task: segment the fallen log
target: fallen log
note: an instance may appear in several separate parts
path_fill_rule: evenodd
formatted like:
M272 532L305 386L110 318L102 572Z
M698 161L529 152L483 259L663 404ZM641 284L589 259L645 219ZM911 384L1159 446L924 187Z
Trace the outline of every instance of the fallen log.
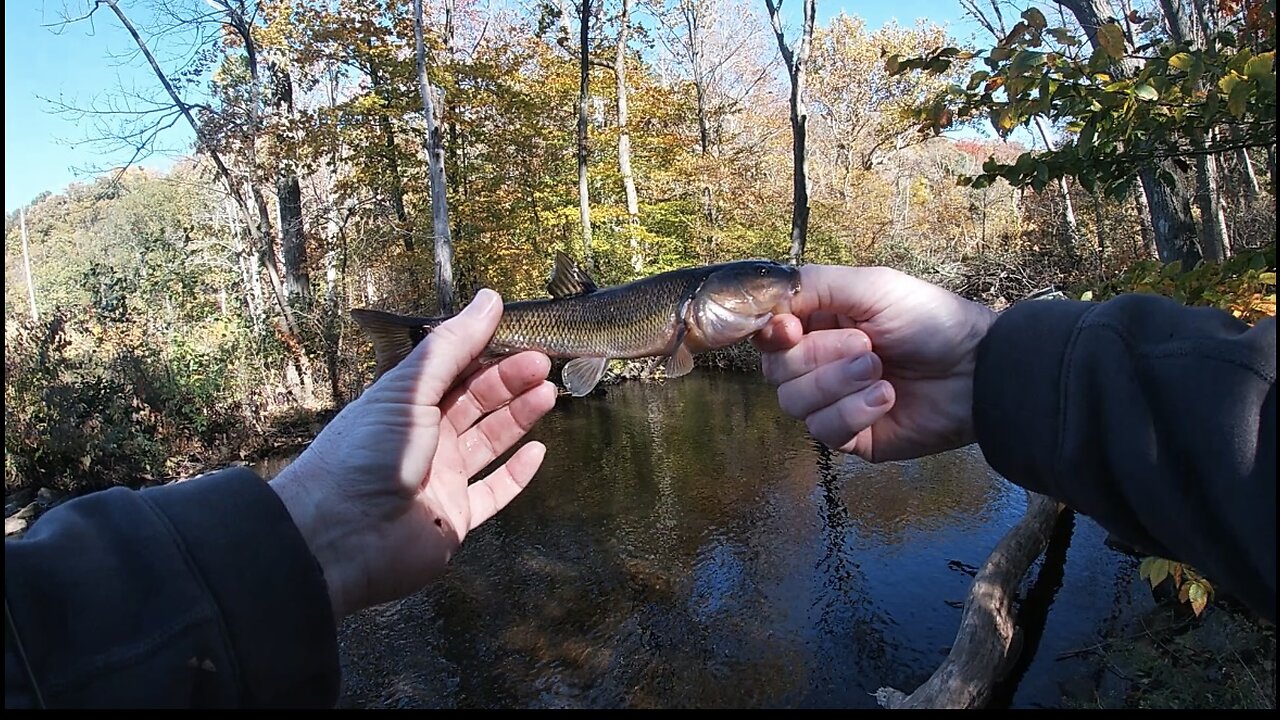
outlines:
M1023 518L1000 540L976 575L963 607L960 627L949 655L927 681L910 694L888 687L882 687L874 694L881 706L887 708L977 708L986 706L995 686L1017 659L1021 647L1020 634L1015 622L1012 602L1020 582L1048 544L1058 517L1065 506L1046 496L1028 492L1028 506Z

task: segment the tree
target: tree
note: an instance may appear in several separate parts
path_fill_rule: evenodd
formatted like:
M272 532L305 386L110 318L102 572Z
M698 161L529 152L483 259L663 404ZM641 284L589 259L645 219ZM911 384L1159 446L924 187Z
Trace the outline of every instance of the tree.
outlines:
M439 311L442 315L452 313L454 304L453 289L453 248L450 232L444 163L445 157L442 135L437 112L442 112L443 99L437 101L433 96L435 92L428 81L425 50L423 20L423 0L414 0L414 20L415 48L419 86L428 136L428 149L435 255L435 276Z
M1275 100L1274 31L1259 52L1243 46L1252 29L1245 25L1232 32L1220 32L1201 48L1157 37L1132 50L1119 23L1099 21L1094 2L1061 0L1065 6L1077 10L1094 50L1086 57L1079 49L1081 44L1069 28L1048 27L1045 15L1030 7L1005 38L980 58L988 69L975 71L965 87L952 88L947 96L922 109L925 125L936 129L984 115L1003 136L1040 114L1065 123L1076 136L1052 151L1022 154L1013 164L990 161L973 181L985 184L998 177L1038 190L1062 175L1074 176L1086 190L1124 197L1135 174L1141 182L1153 222L1153 232L1160 259L1190 269L1201 257L1191 216L1188 171L1195 156L1248 147L1268 147L1274 144ZM919 68L938 73L949 69L953 61L971 59L972 54L945 47L923 58L890 57L887 62L893 72ZM1226 125L1239 130L1231 140L1211 130ZM1147 18L1139 29L1149 37L1157 23ZM1146 62L1134 59L1141 52Z
M579 88L577 111L576 159L577 163L579 212L585 261L589 269L593 264L590 196L588 172L588 123L591 57L590 32L593 9L591 0L579 0L579 42L578 46Z
M1212 262L1221 262L1229 253L1230 248L1229 235L1218 186L1218 171L1214 157L1208 153L1205 130L1193 126L1190 139L1195 160L1195 200L1201 217L1200 247L1203 257ZM1176 44L1204 46L1209 31L1203 13L1193 13L1184 0L1161 0L1161 5L1171 38ZM1207 131L1211 136L1217 130L1210 127Z
M791 228L791 246L789 256L792 263L799 263L804 251L809 217L809 187L806 145L808 111L805 102L806 69L812 44L815 15L815 0L804 0L802 31L794 46L789 46L785 38L780 15L783 0L765 0L779 48L787 68L791 86L790 101L790 119L793 142L793 210Z
M913 54L926 52L944 44L947 38L943 27L921 23L907 29L892 23L870 32L862 19L840 14L815 33L810 61L812 82L808 90L809 104L817 121L812 129L814 157L824 151L830 155L825 161L840 172L840 193L843 200L849 199L854 170L870 171L894 153L924 141L929 136L917 132L917 123L912 120L910 110L961 78L961 70L939 75L888 73L882 58L885 53Z
M1191 268L1202 256L1195 243L1196 234L1185 187L1187 182L1184 171L1169 160L1163 159L1156 165L1144 164L1138 175L1146 198L1158 254L1164 262L1181 261L1183 268ZM1102 22L1109 12L1103 4L1107 0L1058 0L1059 4L1071 11L1084 31L1096 53L1101 52L1111 58L1110 66L1118 77L1132 76L1140 72L1139 62L1125 53L1123 33L1118 48L1114 41L1119 29L1118 24ZM1104 41L1109 42L1107 49L1100 45Z

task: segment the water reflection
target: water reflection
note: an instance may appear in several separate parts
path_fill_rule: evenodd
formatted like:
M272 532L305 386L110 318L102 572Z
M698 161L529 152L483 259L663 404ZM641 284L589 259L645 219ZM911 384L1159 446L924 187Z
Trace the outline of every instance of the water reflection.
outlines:
M752 378L699 374L666 385L634 384L611 388L607 397L562 403L532 434L550 447L543 471L512 507L470 537L448 575L415 597L363 612L345 621L341 633L346 683L343 705L425 707L871 707L873 690L885 684L910 690L932 673L954 637L970 576L951 567L977 566L1026 507L1023 494L991 473L976 450L959 451L917 462L875 466L833 454L809 440L800 424L780 416L772 389ZM1071 561L1049 616L1072 614L1060 643L1087 644L1108 615L1093 595L1078 606L1067 598L1074 581ZM1130 575L1100 543L1070 550L1090 582L1124 596ZM1022 668L1036 695L1014 695L1013 704L1056 704L1054 674L1066 668L1037 660Z

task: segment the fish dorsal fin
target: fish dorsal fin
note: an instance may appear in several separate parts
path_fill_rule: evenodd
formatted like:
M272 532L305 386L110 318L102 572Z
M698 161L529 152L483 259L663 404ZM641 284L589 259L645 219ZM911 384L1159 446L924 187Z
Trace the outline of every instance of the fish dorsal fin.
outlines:
M603 357L581 357L569 361L562 370L562 379L566 387L574 397L582 397L588 395L599 382L604 373L608 359Z
M574 260L561 251L557 251L555 265L552 275L547 287L549 294L554 298L563 298L589 294L598 289L595 283L586 271L581 268Z
M664 371L667 377L672 378L680 377L686 375L692 371L694 363L692 354L686 345L682 343L677 348L667 359L664 367Z

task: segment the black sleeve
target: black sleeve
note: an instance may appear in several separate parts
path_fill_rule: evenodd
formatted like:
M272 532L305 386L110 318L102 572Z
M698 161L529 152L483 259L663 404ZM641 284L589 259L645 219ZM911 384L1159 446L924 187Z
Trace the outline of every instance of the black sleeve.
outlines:
M91 494L58 506L39 519L21 539L5 541L6 644L5 649L6 707L142 707L331 706L336 702L339 682L336 628L322 571L274 490L248 469L234 469L176 484L138 492L119 488Z
M1276 615L1276 328L1274 316L1251 328L1225 312L1207 308L1190 308L1157 296L1127 295L1100 304L1060 301L1030 301L1011 307L997 321L979 347L975 379L974 419L981 448L992 467L1016 484L1063 501L1136 546L1195 567L1210 580L1274 623Z

